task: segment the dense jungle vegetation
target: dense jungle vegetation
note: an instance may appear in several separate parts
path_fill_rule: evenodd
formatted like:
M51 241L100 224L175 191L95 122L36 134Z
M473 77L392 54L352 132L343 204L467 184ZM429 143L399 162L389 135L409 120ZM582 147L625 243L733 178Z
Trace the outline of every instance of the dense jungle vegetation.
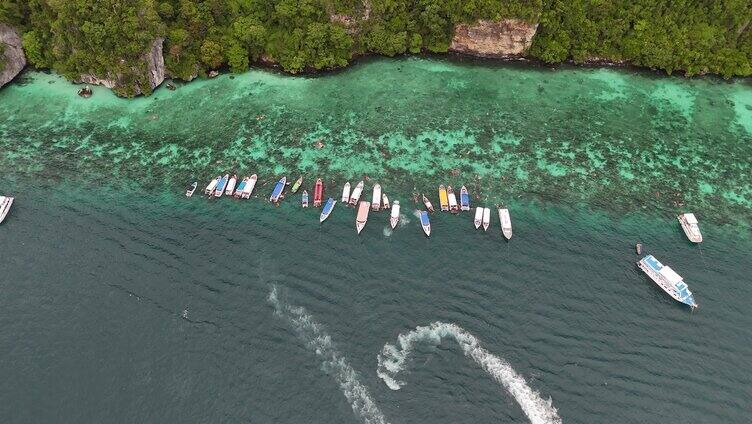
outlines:
M553 64L569 60L584 62L595 58L613 61L622 61L671 72L682 71L689 75L713 73L727 77L752 75L752 4L747 0L361 0L4 0L0 4L0 21L21 29L27 58L36 68L50 68L70 78L83 74L105 75L114 74L135 78L144 72L143 56L155 38L164 38L164 55L167 73L176 78L188 79L225 66L234 72L242 72L255 62L275 63L290 73L336 68L347 65L354 56L371 53L392 56L406 53L447 52L456 23L515 18L540 24L528 56Z

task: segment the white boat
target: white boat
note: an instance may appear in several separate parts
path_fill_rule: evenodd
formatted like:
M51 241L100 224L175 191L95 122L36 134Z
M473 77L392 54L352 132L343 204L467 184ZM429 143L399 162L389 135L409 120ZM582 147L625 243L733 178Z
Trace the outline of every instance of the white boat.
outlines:
M474 225L476 229L477 230L482 225L484 208L482 207L476 207L476 210L474 220Z
M196 189L198 184L197 182L193 182L192 184L187 187L186 192L186 197L192 197Z
M349 200L349 205L353 206L357 204L360 198L363 191L364 185L364 181L360 181L353 190Z
M483 213L483 219L482 224L485 232L489 228L490 224L490 212L491 212L490 208L485 207Z
M451 213L455 213L455 214L459 212L459 208L455 193L454 192L451 186L447 186L447 193L449 206L449 210Z
M243 190L244 190L249 181L249 177L244 177L237 186L235 191L233 195L236 198L241 198L243 194Z
M384 193L382 193L382 199L383 209L390 209L390 205L389 200L386 194Z
M365 201L361 201L358 206L356 220L356 228L358 235L362 231L366 224L368 217L370 206L369 202Z
M242 192L241 198L246 199L250 198L255 187L255 185L257 181L257 176L258 175L255 174L251 175Z
M0 196L0 223L2 223L8 214L12 205L14 198L12 197Z
M225 174L220 180L213 191L214 197L218 198L222 196L227 185L229 178L229 174Z
M337 202L336 200L332 198L328 198L328 199L324 206L320 215L320 223L322 223L328 218Z
M234 195L235 188L237 181L237 175L233 175L229 180L229 181L225 190L225 195L230 196Z
M343 189L341 201L345 206L349 203L350 197L351 186L349 182L346 182Z
M395 200L392 205L390 219L390 224L392 229L394 229L398 223L399 222L400 210L400 204L398 200Z
M373 193L371 205L371 209L374 211L379 211L381 208L381 202L382 198L381 193L381 187L379 184L375 184L373 188Z
M430 237L431 230L431 226L429 217L429 213L426 211L420 211L420 219L422 228L427 237Z
M699 228L698 221L693 213L684 213L686 214L678 215L678 219L685 233L689 240L695 243L699 243L702 242L702 235Z
M510 214L508 209L504 208L499 208L498 210L500 222L502 230L503 235L507 240L511 239L512 235L512 227Z
M221 178L221 176L218 176L208 184L205 189L204 194L207 195L211 195Z
M693 308L698 306L693 297L692 293L684 282L682 277L669 267L664 265L651 255L647 255L637 263L638 267L644 271L659 287L674 299Z

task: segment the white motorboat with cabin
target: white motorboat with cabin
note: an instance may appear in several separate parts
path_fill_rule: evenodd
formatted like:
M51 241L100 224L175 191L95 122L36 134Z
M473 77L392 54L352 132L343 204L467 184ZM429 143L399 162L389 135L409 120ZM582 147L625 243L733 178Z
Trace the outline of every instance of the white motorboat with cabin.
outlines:
M254 174L250 176L248 181L243 189L242 193L241 198L246 199L250 198L255 187L257 180L257 174Z
M8 214L14 201L14 197L4 196L0 196L0 223L2 223Z
M360 201L357 211L356 220L356 228L358 235L362 231L365 226L368 219L369 209L370 211L370 205L368 201Z
M475 215L474 220L474 224L476 231L482 225L484 208L482 207L476 207Z
M249 177L244 177L238 184L233 195L236 198L241 198L243 194L243 190L244 190L249 181Z
M381 188L380 184L375 184L373 188L373 192L371 205L371 209L374 211L379 211L381 207L381 202L382 198L381 193Z
M684 213L686 214L679 215L678 219L688 239L694 243L698 243L702 242L702 235L700 231L698 221L693 213Z
M644 271L659 287L674 299L693 308L698 306L693 297L692 293L688 288L687 284L683 282L683 278L672 269L664 265L651 255L648 255L637 262L638 267Z
M234 174L229 180L227 186L225 190L225 195L230 196L234 195L235 188L237 181L237 175Z
M364 187L364 181L360 181L355 187L352 191L349 201L349 205L355 206L358 202L362 194Z
M346 205L349 203L350 197L351 186L349 182L346 182L343 188L342 196L341 200L342 204Z
M386 194L384 193L382 193L382 204L383 209L390 209L390 205L389 200Z
M398 223L399 222L400 212L400 204L398 200L395 200L393 203L391 208L390 221L391 228L394 229Z
M229 174L225 174L220 180L216 186L213 192L214 196L217 198L221 197L224 193L224 192L229 180Z
M491 212L490 208L486 207L483 212L483 220L482 224L485 232L489 228L490 224L490 216Z
M336 200L332 198L328 198L328 199L324 206L320 215L320 223L323 223L330 215L335 206L337 201Z
M431 226L430 222L429 213L426 211L420 211L420 219L422 228L427 237L430 237L431 231Z
M510 214L508 209L504 208L499 208L498 210L501 228L504 236L507 240L511 239L512 235L512 227Z
M223 177L219 176L218 176L208 184L205 189L204 194L207 195L211 195L217 185L221 179Z
M447 194L448 198L449 210L451 213L455 213L455 214L459 212L459 208L455 193L454 192L452 187L451 186L447 186Z
M196 189L198 184L197 182L194 182L188 186L186 190L186 197L192 197Z

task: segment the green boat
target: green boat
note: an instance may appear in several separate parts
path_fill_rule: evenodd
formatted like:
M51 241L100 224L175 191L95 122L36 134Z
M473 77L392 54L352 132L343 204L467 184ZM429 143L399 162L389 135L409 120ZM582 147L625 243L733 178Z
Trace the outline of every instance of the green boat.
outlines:
M302 184L303 178L301 175L295 182L292 187L291 190L292 193L296 193L298 191Z

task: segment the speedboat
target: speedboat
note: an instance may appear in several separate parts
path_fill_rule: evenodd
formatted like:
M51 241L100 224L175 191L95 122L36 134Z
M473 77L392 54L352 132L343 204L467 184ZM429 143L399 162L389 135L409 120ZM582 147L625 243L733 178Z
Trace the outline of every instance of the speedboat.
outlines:
M281 196L286 184L286 177L283 176L276 184L269 199L270 202L275 203L279 202Z
M343 189L342 195L341 202L346 205L349 204L351 187L349 182L346 182Z
M303 208L307 208L309 205L309 198L308 193L305 189L302 193L301 202Z
M686 214L678 215L678 219L685 233L689 240L695 243L699 243L702 242L702 235L699 228L698 221L693 213L684 213Z
M0 196L0 223L2 223L8 214L12 205L14 198L5 196Z
M426 236L430 237L431 230L431 226L429 218L429 215L427 211L420 211L420 219L422 228Z
M336 203L336 200L332 198L329 198L324 206L320 215L320 223L322 223L328 218L332 211Z
M445 186L440 184L439 189L439 194L440 210L443 211L449 211L449 206L447 190Z
M198 184L197 182L193 182L192 184L187 187L186 192L186 197L192 197L196 189Z
M316 180L314 191L313 206L316 207L321 207L322 203L324 189L322 180L320 178Z
M358 235L362 231L365 226L367 221L370 208L369 202L365 201L360 201L358 206L356 220L356 228Z
M470 203L469 194L464 184L461 188L460 195L460 209L463 211L469 211L470 209Z
M221 176L218 176L208 184L205 189L204 194L207 195L211 195L214 190L221 179Z
M225 174L220 180L216 186L214 190L214 196L218 198L222 196L227 185L229 178L229 174Z
M390 221L391 228L394 229L398 223L399 222L400 210L400 204L398 200L394 200L391 210Z
M689 289L686 283L683 282L683 278L668 266L665 266L651 255L648 255L637 262L638 267L644 271L660 288L674 299L693 308L698 306L693 297L692 293Z
M257 176L258 175L254 174L249 177L248 181L244 187L243 190L241 198L248 199L251 195L254 189L255 185L257 181Z
M381 188L380 184L375 184L373 188L373 192L371 205L371 209L374 211L379 211L381 207L381 202L382 198L381 193Z
M482 224L485 232L489 228L490 224L490 212L491 212L490 208L485 207L487 208L484 208L483 216L483 220Z
M482 225L484 209L483 207L476 207L476 210L474 220L474 224L476 231Z
M364 186L364 181L360 181L355 187L353 190L349 200L349 205L353 206L357 204L361 196Z
M428 198L423 194L422 196L422 200L424 204L428 211L432 213L434 212L434 208Z
M451 186L447 186L447 191L449 206L449 210L451 213L455 213L455 214L459 212L459 209L456 197L454 192Z
M227 186L225 190L225 195L230 196L234 195L235 188L237 181L237 175L233 175L229 180Z
M389 200L386 194L384 193L382 193L382 201L383 209L390 209L390 205Z
M249 177L244 177L240 182L236 188L234 195L235 198L241 198L243 194L243 191L249 180Z
M297 192L301 186L303 181L303 177L301 175L295 182L291 188L291 193L293 193L293 194Z
M511 239L512 235L512 227L510 214L508 209L504 208L499 208L498 210L501 228L502 228L502 232L504 236L507 240Z

